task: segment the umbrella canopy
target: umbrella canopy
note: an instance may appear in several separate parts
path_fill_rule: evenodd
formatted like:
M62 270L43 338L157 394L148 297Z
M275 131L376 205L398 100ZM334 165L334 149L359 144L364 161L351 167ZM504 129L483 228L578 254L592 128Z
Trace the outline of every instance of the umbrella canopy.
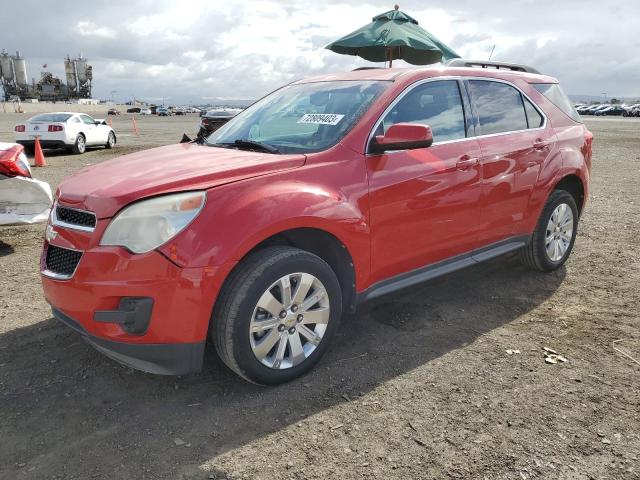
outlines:
M455 58L460 58L458 54L431 34L419 26L417 21L402 11L401 12L396 4L395 9L372 18L371 23L324 47L337 53L342 54L359 56L373 62L383 62L395 59L402 59L409 63L416 65L425 65Z

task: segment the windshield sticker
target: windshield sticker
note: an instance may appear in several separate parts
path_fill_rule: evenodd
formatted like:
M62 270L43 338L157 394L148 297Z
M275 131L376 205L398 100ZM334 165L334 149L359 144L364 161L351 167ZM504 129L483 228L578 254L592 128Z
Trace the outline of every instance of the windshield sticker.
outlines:
M333 125L337 125L342 119L345 115L337 114L304 114L297 123L302 124L310 124Z

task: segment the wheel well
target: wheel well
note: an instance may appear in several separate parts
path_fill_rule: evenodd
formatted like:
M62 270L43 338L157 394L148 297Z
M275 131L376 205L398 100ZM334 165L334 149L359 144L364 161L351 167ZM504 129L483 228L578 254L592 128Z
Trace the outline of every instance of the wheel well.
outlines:
M343 308L345 312L353 312L355 308L356 297L355 282L355 270L352 258L345 245L333 235L323 230L312 228L299 228L281 232L266 239L254 247L247 255L265 247L278 246L291 246L314 254L325 260L335 273L341 286L343 301Z
M566 191L572 195L576 203L578 210L579 215L582 211L582 209L584 202L584 188L582 182L578 176L574 175L568 175L558 182L554 190L562 190Z

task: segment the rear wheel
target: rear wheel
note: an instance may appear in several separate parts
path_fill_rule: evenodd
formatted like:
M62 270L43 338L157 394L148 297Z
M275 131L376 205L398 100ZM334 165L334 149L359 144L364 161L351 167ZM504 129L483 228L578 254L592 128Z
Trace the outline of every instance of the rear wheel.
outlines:
M328 264L318 257L303 250L287 247L271 247L259 251L246 258L233 272L222 291L214 313L211 334L219 356L227 366L239 375L253 383L271 385L283 383L302 375L314 366L325 352L338 325L342 310L342 300L340 286L335 274Z
M106 145L105 143L105 148L110 149L114 147L116 143L116 140L115 135L113 132L109 132L109 133Z
M572 250L577 232L578 218L578 211L573 195L563 190L556 190L551 194L544 207L537 226L528 245L521 249L520 256L522 263L531 268L546 272L555 270L564 264L568 258Z
M71 148L71 151L75 154L81 154L85 152L86 148L86 140L83 134L78 134L78 135L75 142Z

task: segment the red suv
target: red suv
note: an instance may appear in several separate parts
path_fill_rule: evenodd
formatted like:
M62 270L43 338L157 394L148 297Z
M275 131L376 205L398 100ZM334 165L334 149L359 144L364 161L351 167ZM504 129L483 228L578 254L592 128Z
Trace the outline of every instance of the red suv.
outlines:
M472 63L458 60L445 66L419 69L366 69L295 82L266 96L208 137L203 144L176 144L123 156L85 169L65 180L57 191L41 260L43 289L55 315L101 352L131 367L159 374L183 374L200 369L208 336L220 357L235 373L257 384L279 384L309 371L327 349L345 311L354 311L358 303L518 249L524 264L544 272L558 269L570 255L588 192L592 138L555 79L524 66Z

